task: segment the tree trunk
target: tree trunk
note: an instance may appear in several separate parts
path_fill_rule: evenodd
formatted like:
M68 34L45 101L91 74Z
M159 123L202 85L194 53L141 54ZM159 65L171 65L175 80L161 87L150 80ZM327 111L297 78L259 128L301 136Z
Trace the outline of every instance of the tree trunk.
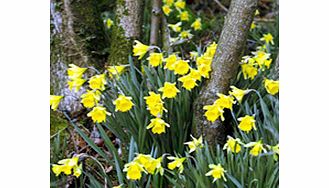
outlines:
M108 62L110 65L127 64L128 62L128 57L132 49L133 41L136 39L140 38L141 34L142 22L142 15L143 0L116 0L116 14L115 23L111 32L110 41L111 45L110 46L110 52Z
M162 8L161 10L162 4L162 0L153 0L152 3L152 9L151 24L150 41L150 45L155 46L159 45L158 44L159 37L160 31L160 26L161 20Z
M212 63L212 71L210 79L202 89L199 96L195 102L194 107L195 116L194 119L194 124L196 127L197 135L203 135L210 145L217 143L224 144L228 133L229 127L224 125L224 123L218 120L212 123L204 118L204 113L203 106L211 104L218 98L216 94L219 93L227 94L231 82L236 76L237 72L248 34L254 15L257 4L257 0L232 0L220 37L216 51L216 53Z

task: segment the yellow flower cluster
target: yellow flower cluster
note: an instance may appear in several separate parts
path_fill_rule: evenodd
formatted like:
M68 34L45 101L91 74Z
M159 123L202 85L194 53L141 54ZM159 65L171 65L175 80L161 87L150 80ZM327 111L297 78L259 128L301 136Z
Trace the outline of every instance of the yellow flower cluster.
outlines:
M72 158L67 159L63 159L59 161L58 160L58 164L53 164L52 167L52 171L56 174L54 175L59 176L62 172L66 175L68 175L73 174L75 177L79 177L82 173L82 164L79 165L78 163L79 157L74 157ZM73 169L73 173L72 174L72 169Z
M87 81L81 77L83 77L83 73L88 69L86 68L81 68L73 64L69 64L69 68L70 67L67 71L69 79L68 83L70 91L71 90L74 88L75 88L75 92L78 92L83 84Z
M130 163L125 164L123 171L128 173L126 174L127 179L135 180L139 180L142 176L142 172L146 173L147 174L155 174L160 173L160 175L163 175L164 171L163 167L161 166L162 158L162 157L156 158L158 159L153 158L149 155L142 154L138 154Z

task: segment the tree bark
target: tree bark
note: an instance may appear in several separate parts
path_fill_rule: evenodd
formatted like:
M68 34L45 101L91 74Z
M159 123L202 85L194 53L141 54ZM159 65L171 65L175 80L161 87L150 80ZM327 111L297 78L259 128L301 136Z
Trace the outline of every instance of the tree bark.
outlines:
M151 24L150 41L150 45L155 46L159 45L158 44L160 29L161 18L162 12L162 8L161 10L162 4L162 0L153 0L152 3L152 9Z
M204 118L204 113L203 106L211 104L218 98L216 94L219 93L227 94L231 82L236 76L243 50L244 50L248 34L254 15L257 4L257 0L232 0L220 37L214 58L212 64L212 71L211 76L206 85L202 88L199 96L194 104L194 124L196 127L196 131L197 135L203 135L210 145L217 143L224 144L228 133L229 127L224 125L224 123L218 120L212 123Z
M273 66L270 73L270 78L274 80L278 80L279 78L279 52L277 56L277 57L273 65L271 66Z
M110 65L127 64L128 62L128 57L132 49L133 41L141 37L142 20L143 0L116 0L116 14L115 23L111 32L110 39L110 52L108 62Z

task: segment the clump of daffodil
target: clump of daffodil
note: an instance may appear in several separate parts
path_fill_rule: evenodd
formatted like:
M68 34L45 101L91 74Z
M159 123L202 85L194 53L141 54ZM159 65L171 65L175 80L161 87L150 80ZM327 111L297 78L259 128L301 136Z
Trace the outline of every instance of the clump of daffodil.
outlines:
M160 118L156 117L156 118L151 119L151 123L145 128L147 129L151 129L151 131L155 134L160 134L165 133L165 127L170 127L170 125Z
M251 53L255 56L253 58L256 62L259 67L263 68L264 64L265 66L265 61L269 59L270 58L270 54L265 52L266 51L261 50L257 50L259 51L253 52Z
M63 97L63 96L50 95L50 101L51 109L55 111L56 111L60 102Z
M182 11L179 16L181 21L188 21L189 19L189 13L186 11Z
M163 157L156 158L158 159L153 158L149 155L142 154L138 154L134 159L134 161L135 161L142 165L144 168L148 173L153 175L154 174L160 173L160 175L163 175L164 171L163 167L161 166L162 158Z
M134 106L133 102L131 101L132 99L132 97L128 97L124 95L122 95L120 94L117 99L113 101L113 103L116 107L115 111L127 112L128 111Z
M82 78L83 74L87 69L88 68L81 68L73 64L69 64L70 69L69 67L67 70L67 71L69 79L73 80L78 78Z
M234 137L228 136L228 139L226 143L223 148L223 149L229 151L227 152L239 153L241 150L241 145L243 145L243 144L239 138L234 138L236 139L232 138Z
M201 30L202 27L201 18L197 18L191 25L191 26L195 31L200 30Z
M139 59L142 59L145 54L147 53L150 48L150 46L145 45L140 42L141 41L135 40L134 43L135 43L133 47L133 56L139 56L138 60Z
M262 153L262 151L266 152L265 148L264 148L261 140L257 141L259 142L251 142L245 145L245 147L252 147L252 148L249 153L253 156L257 156Z
M194 36L190 33L190 30L186 30L182 31L179 35L182 39L190 39Z
M117 66L111 66L107 67L107 69L109 72L109 77L112 78L115 76L117 76L121 75L124 71L126 66L124 65L119 65Z
M224 121L225 119L223 115L224 111L224 110L217 105L215 104L211 105L207 105L202 108L207 111L205 112L204 116L206 116L207 120L213 122L217 120L219 116L220 118L221 116L221 120Z
M100 99L100 97L101 93L97 90L88 90L87 92L81 95L82 101L81 99L81 103L82 103L84 107L88 108L92 108L93 107L97 104Z
M127 164L125 164L123 171L128 173L127 174L127 176L126 174L127 179L135 180L139 180L142 176L142 172L148 173L147 172L143 167L142 165L134 161L131 162Z
M264 84L266 90L269 94L274 95L278 93L279 91L279 80L275 81L270 79L265 79Z
M241 103L243 98L245 94L246 94L250 91L247 89L248 90L243 90L238 88L234 86L230 86L230 87L232 90L233 91L229 91L229 93L230 95L235 97L238 101L240 103Z
M165 112L166 110L163 104L164 103L161 99L161 95L153 92L149 92L149 96L144 97L145 101L146 99L147 108L153 116L157 117L161 117L164 110Z
M174 4L175 8L179 10L184 9L186 5L186 2L183 0L177 0Z
M182 22L179 22L175 24L168 24L169 28L170 28L175 32L181 32L181 28Z
M196 79L194 79L191 75L188 75L181 77L177 80L183 83L183 84L182 88L183 87L188 90L191 91L196 85L197 87Z
M238 118L238 122L239 120L240 122L238 126L240 130L241 129L243 131L247 132L247 133L251 131L252 129L257 130L256 127L255 123L256 121L254 117L255 116L251 116L247 115L246 116Z
M177 94L177 93L181 92L176 88L176 83L165 82L163 87L159 88L159 90L157 91L163 92L162 96L163 100L165 98L175 98Z
M169 15L172 11L172 10L169 5L166 4L162 6L162 9L165 15L168 16L169 16Z
M259 40L264 41L265 41L266 44L270 44L274 45L273 39L273 35L272 37L271 33L266 33L268 34L263 34L263 37Z
M174 71L174 73L179 75L183 75L187 74L190 68L189 63L188 65L188 60L178 60L177 62L176 60Z
M112 26L114 22L109 18L106 20L106 25L109 30Z
M215 105L219 106L220 108L225 109L225 108L228 109L232 110L233 106L233 104L235 104L234 98L233 97L229 95L225 95L221 93L218 93L217 95L219 98L215 101Z
M199 137L199 139L194 138L191 134L192 139L193 140L185 143L184 144L188 145L189 149L189 153L191 153L195 151L196 151L197 148L201 148L203 147L203 143L202 136Z
M59 161L58 160L58 164L53 164L52 167L52 171L56 174L54 175L59 176L62 172L67 175L73 174L76 177L79 177L82 173L82 164L79 165L78 163L79 157L74 157L67 159L63 159ZM73 173L72 172L73 169Z
M105 74L99 74L101 75L96 75L90 78L89 81L89 87L94 90L98 90L96 89L103 91L105 90L106 81L105 76Z
M99 106L97 106L93 108L92 111L90 111L87 115L87 116L92 118L93 122L95 122L100 123L105 121L106 119L106 115L112 115L108 112L107 112L105 107Z
M258 69L253 66L254 65L243 63L245 64L241 64L242 71L244 78L245 79L249 79L249 77L252 81L258 73Z
M164 60L166 63L164 67L164 69L167 69L173 71L175 68L176 63L177 59L177 58L176 54L172 54L170 55L165 59Z
M187 159L184 157L180 158L178 157L168 156L170 157L166 157L168 158L166 159L173 160L172 162L168 163L168 168L171 170L175 170L173 169L178 168L180 174L181 173L182 173L184 169L183 162Z
M149 63L152 67L156 67L159 66L162 62L163 58L163 54L161 53L150 53L150 56L146 59L150 62Z
M76 78L72 80L70 80L67 82L70 90L73 90L71 89L75 88L75 92L78 92L82 86L86 81L85 79L81 78Z
M213 181L214 182L218 179L224 178L223 179L225 182L226 180L224 173L227 171L221 166L221 164L214 165L216 164L210 164L209 167L211 170L204 175L208 176L212 176L214 178Z

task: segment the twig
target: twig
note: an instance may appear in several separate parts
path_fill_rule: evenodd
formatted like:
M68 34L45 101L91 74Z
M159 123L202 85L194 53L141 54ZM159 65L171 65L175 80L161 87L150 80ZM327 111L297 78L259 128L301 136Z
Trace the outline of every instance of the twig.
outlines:
M214 0L218 6L226 12L228 12L228 9L221 3L217 0Z

